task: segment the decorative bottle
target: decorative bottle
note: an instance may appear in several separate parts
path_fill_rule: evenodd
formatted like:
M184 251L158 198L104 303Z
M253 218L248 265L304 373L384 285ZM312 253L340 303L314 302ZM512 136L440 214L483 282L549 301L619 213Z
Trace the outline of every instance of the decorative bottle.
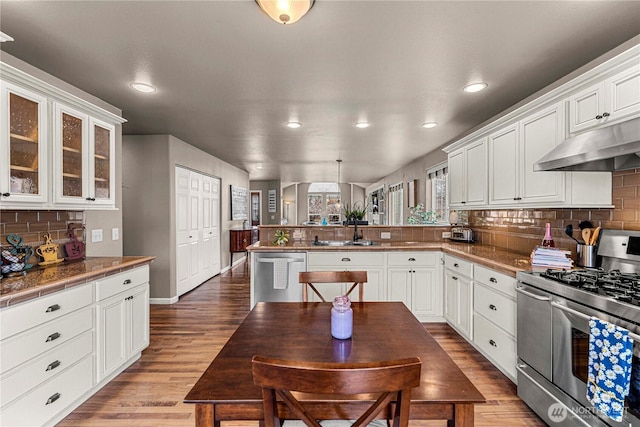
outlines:
M542 247L555 247L555 244L551 234L551 227L550 223L546 223L546 228L545 235L541 243Z
M343 295L341 296L336 296L333 302L333 306L331 310L331 333L334 338L341 339L348 339L352 337L353 315L353 309L350 307L351 303L349 297Z

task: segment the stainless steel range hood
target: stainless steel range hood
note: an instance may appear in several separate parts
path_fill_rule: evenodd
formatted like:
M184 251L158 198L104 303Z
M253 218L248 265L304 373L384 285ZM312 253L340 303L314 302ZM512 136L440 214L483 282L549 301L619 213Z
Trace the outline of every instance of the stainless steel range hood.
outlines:
M587 132L565 140L534 164L534 171L613 171L640 168L640 117L628 121Z

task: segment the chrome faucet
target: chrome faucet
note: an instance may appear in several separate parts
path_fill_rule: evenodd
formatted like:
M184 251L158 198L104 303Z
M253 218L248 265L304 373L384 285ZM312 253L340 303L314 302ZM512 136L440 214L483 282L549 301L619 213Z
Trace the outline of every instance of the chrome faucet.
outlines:
M353 241L356 242L361 239L363 238L363 234L361 233L359 236L357 230L358 220L354 220L354 230Z

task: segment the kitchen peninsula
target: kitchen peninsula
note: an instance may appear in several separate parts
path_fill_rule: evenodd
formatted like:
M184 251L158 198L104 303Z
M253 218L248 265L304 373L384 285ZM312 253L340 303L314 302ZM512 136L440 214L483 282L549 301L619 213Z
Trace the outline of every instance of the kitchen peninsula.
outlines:
M44 268L35 268L23 276L1 279L0 303L0 406L2 410L2 424L16 426L49 425L58 422L140 357L142 350L149 345L149 265L155 257L137 256L121 257L94 257Z

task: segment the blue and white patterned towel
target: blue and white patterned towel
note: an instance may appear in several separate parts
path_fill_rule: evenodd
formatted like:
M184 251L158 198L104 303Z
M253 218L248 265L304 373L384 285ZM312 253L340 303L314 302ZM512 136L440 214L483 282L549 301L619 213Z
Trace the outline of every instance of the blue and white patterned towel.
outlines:
M632 363L633 341L628 335L628 330L602 320L592 317L589 322L590 329L587 398L596 408L613 420L621 422L624 411L624 401L629 392Z

